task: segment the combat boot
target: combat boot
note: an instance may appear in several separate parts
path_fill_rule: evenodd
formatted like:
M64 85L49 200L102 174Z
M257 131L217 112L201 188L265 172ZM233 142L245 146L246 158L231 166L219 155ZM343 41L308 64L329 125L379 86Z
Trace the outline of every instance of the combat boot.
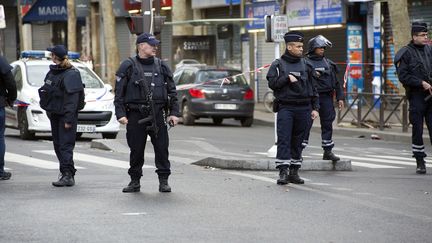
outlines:
M338 161L341 159L333 153L332 152L331 150L325 150L323 154L323 160L330 160L334 162Z
M299 184L304 184L304 180L300 178L299 174L298 176L298 171L300 167L300 165L290 165L289 171L288 180L290 183Z
M127 187L123 188L122 192L125 193L135 192L139 192L140 190L140 183L139 179L132 179L130 183L129 183Z
M417 165L416 172L418 174L426 174L426 167L424 158L416 158Z
M168 183L168 178L163 178L159 177L159 192L171 192L171 188Z
M66 187L74 186L75 184L74 177L71 172L66 172L62 173L58 181L54 182L52 182L52 185L56 187L61 187L68 186Z
M288 184L288 165L282 165L278 167L279 169L279 179L277 180L277 184L280 185L284 185Z
M8 180L10 179L12 174L9 172L4 171L3 173L0 173L0 180Z

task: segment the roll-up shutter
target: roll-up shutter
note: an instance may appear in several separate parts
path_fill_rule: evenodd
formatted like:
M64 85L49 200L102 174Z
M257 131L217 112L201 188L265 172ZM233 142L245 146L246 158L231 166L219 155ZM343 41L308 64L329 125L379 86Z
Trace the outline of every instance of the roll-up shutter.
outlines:
M256 68L262 67L267 64L271 64L275 58L275 43L271 43L265 42L265 35L263 32L259 32L257 38L257 59ZM266 78L268 68L257 74L258 85L257 83L257 92L258 102L261 102L265 93L269 90L268 86L268 82ZM282 42L281 45L286 46ZM253 38L252 36L251 34L251 38Z
M119 53L120 60L124 60L131 56L134 52L135 48L133 47L135 46L132 40L131 41L132 37L131 35L125 19L126 18L120 17L122 18L116 18L116 37ZM108 55L109 53L109 49L107 53Z
M429 32L431 32L432 30L432 0L409 0L408 3L408 10L411 22L423 22L427 23Z
M33 24L32 27L32 49L35 50L47 50L45 49L53 44L51 42L52 38L52 24L50 23L48 24L41 25Z
M171 70L174 70L174 67L172 65L172 43L173 29L172 25L164 25L161 32L160 36L161 44L161 57L163 61L164 59L171 68ZM171 21L171 14L167 14L167 18L166 21Z

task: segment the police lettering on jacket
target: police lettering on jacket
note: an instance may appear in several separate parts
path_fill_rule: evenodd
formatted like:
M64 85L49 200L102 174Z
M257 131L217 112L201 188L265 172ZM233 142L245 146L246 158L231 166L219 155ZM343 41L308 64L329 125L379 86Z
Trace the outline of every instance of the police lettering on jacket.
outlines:
M318 93L324 93L331 92L336 90L336 96L337 100L343 100L344 98L342 86L340 84L337 79L336 74L338 71L335 63L325 57L319 57L313 56L306 59L312 66L316 74L313 77L314 83Z

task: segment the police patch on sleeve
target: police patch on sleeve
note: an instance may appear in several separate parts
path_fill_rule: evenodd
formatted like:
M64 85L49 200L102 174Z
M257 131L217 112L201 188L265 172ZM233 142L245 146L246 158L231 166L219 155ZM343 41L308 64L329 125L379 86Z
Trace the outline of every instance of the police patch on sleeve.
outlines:
M115 78L116 76L116 82L119 82L121 79L122 78L116 75Z

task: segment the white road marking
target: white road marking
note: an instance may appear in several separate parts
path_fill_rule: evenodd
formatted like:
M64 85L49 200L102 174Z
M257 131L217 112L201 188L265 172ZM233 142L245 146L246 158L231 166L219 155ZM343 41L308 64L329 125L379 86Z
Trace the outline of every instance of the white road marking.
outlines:
M349 159L356 160L351 162L352 164L357 166L371 168L404 168L402 167L386 165L382 165L369 163L358 162L358 160L362 161L375 162L379 162L383 163L394 164L411 165L411 163L406 162L392 161L383 159L371 158L367 158L354 156L344 155L338 155L342 158L345 159ZM315 153L311 155L321 155L319 154L315 154Z
M358 162L352 161L351 164L355 166L370 168L381 169L388 169L386 168L393 169L400 169L404 167L401 167L386 165L380 165L368 163Z
M137 212L135 213L122 213L122 215L127 216L136 216L143 215L147 215L147 213L145 212Z
M113 159L108 158L99 156L89 155L81 153L74 152L74 160L86 162L96 164L125 169L129 169L129 163L125 161ZM36 150L33 152L40 153L50 155L55 155L55 152L51 150ZM155 168L154 166L144 165L143 168Z
M7 152L5 154L5 161L17 163L30 166L46 169L59 169L59 163L35 158L33 157L16 154ZM84 167L76 166L74 166L78 169L85 169ZM53 150L54 156L55 154Z
M4 170L12 171L13 170L7 167L4 167Z

